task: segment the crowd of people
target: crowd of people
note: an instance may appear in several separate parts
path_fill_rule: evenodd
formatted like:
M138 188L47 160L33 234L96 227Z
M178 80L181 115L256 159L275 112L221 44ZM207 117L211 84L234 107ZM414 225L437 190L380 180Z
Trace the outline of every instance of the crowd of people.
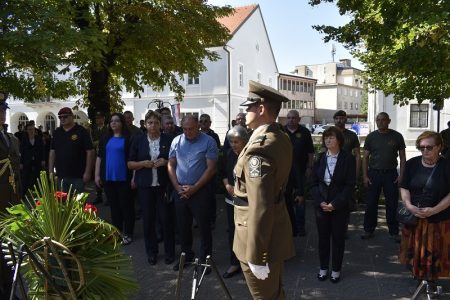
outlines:
M121 233L123 246L133 243L136 214L142 218L146 257L150 266L158 263L158 242L164 242L164 264L172 264L175 272L180 266L175 249L176 239L185 255L187 264L198 257L203 263L213 250L212 232L216 221L216 194L219 189L224 190L229 248L229 266L223 276L227 280L242 271L254 299L283 299L282 274L284 261L295 255L293 237L306 235L305 219L307 195L312 200L318 235L318 281L340 282L350 213L360 200L365 203L363 240L374 238L377 225L380 194L384 194L388 231L393 241L400 243L400 261L408 266L416 279L433 281L442 276L449 277L450 233L450 163L440 152L448 153L448 135L425 130L417 139L416 146L422 155L406 161L405 142L401 133L389 128L390 120L388 113L382 112L376 116L377 129L368 135L361 152L359 138L353 131L346 129L347 115L341 109L334 114L335 125L323 132L320 151L316 152L310 131L300 124L301 118L297 110L289 110L284 126L276 122L282 104L288 99L271 88L251 81L249 97L242 105L246 111L238 114L222 145L218 135L211 128L212 121L209 115L186 115L177 127L169 108L148 111L138 127L134 125L133 112L114 112L107 118L103 112L97 112L94 123L88 129L76 123L71 108L65 107L58 112L60 125L51 136L36 128L34 122L29 122L14 136L4 131L0 131L0 163L9 164L5 174L0 174L0 193L10 195L0 202L1 211L29 193L43 169L58 176L63 191L75 190L82 193L93 176L97 190L95 203L103 202L111 207L111 222ZM404 206L418 220L415 226L398 224L397 214L400 197ZM366 190L366 199L357 199L355 191L359 175ZM200 246L197 256L193 248L192 226L198 227ZM4 101L0 103L0 125L4 124L7 105ZM2 293L6 290L8 276L2 271Z

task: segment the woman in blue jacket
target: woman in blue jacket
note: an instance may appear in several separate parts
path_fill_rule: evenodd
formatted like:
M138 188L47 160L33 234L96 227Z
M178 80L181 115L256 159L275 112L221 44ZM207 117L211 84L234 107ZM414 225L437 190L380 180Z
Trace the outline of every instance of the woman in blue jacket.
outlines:
M158 246L155 228L155 224L157 213L161 217L163 228L165 255L165 264L171 264L174 260L174 250L175 246L174 237L174 209L173 204L167 196L167 190L169 186L169 182L167 170L168 158L170 147L173 137L160 132L161 127L160 116L157 112L149 111L145 117L146 134L136 137L133 141L130 152L128 162L128 167L135 171L134 178L134 182L137 188L138 198L141 205L145 244L145 248L149 264L153 265L157 264Z

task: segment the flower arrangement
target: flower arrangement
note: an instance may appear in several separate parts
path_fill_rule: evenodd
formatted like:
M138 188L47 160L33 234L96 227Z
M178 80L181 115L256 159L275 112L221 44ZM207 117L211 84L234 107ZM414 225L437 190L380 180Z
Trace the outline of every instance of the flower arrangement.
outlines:
M138 286L133 274L131 259L125 255L120 244L120 234L116 228L96 216L97 209L94 205L86 203L87 194L76 194L71 190L67 193L57 191L55 179L52 177L48 178L46 172L41 172L40 179L26 199L20 204L8 208L6 213L0 216L0 236L3 241L10 241L15 249L19 249L22 244L27 245L42 262L53 278L53 282L68 298L85 299L128 299L133 292L137 291ZM28 286L30 296L36 299L57 295L41 273L37 270L32 261L28 259L23 262L21 269ZM53 241L49 251L42 251L43 245L48 244L48 240Z

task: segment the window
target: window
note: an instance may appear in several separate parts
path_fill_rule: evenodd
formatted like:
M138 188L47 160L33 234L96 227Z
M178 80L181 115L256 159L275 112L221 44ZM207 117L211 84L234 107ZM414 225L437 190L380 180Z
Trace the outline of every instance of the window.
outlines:
M45 116L44 126L45 130L46 131L51 132L53 133L56 128L56 119L54 115L50 113Z
M342 109L342 105L341 102L338 102L337 105L337 109Z
M299 92L299 83L297 80L296 85L296 91Z
M188 79L187 81L188 85L198 85L199 83L199 79L198 75L197 77L192 77L188 75Z
M244 87L244 66L241 64L240 63L238 68L239 72L239 85L240 87Z
M25 128L25 126L28 122L29 121L28 117L24 114L21 114L19 118L18 123L19 127L20 125L24 126L22 127Z
M353 103L350 103L350 110L353 110Z
M288 80L288 90L291 91L291 80Z
M428 116L429 104L411 104L410 107L410 127L423 128L427 128L428 126Z
M300 92L304 92L304 84L302 81L300 84Z
M344 102L344 109L348 109L348 103L346 102Z
M199 117L199 113L197 112L191 112L188 111L184 112L180 112L180 120L185 116L189 115L193 115L197 117L198 119Z
M283 90L287 90L287 82L285 78L283 81Z
M355 103L355 110L358 110L358 103Z

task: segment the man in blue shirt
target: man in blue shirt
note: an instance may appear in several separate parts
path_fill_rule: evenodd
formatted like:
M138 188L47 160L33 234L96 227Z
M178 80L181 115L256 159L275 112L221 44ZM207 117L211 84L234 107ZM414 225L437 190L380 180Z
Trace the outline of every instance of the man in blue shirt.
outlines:
M216 172L216 165L218 157L218 151L216 143L213 138L199 131L199 126L198 117L189 114L182 119L183 134L174 138L169 154L168 173L174 189L173 196L176 211L177 223L179 230L181 251L186 253L186 262L192 261L194 257L194 253L192 250L192 218L195 218L199 228L201 241L200 250L200 260L204 261L207 255L212 254L212 238L210 222L211 218L210 211L211 200L209 196L210 192L207 185ZM180 267L178 262L174 267L175 272Z

